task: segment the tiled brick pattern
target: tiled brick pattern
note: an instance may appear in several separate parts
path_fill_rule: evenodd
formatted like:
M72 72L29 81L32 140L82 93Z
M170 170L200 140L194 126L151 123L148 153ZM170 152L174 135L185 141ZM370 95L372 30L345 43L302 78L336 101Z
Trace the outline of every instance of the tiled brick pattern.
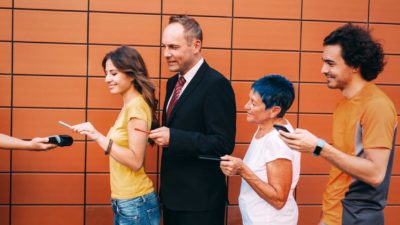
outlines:
M72 124L91 120L101 132L106 133L116 117L121 106L121 98L108 94L100 64L104 54L122 44L136 47L144 57L153 80L158 87L157 93L162 107L164 100L166 79L172 75L167 69L160 46L161 32L171 14L188 14L196 18L202 25L204 32L203 54L208 63L231 80L235 91L238 112L236 145L234 155L243 157L256 126L246 123L244 107L252 81L266 74L277 73L285 75L296 85L296 102L289 111L288 118L294 125L308 129L329 141L331 137L332 112L341 96L338 91L326 88L324 78L320 75L322 40L331 30L349 21L371 28L375 37L382 41L387 57L387 66L376 82L395 102L396 108L400 112L400 16L400 5L398 0L338 0L334 1L304 0L124 0L117 1L98 0L0 0L0 132L27 139L37 136L71 133L57 124L58 119ZM73 146L46 152L0 151L0 225L48 224L85 225L112 224L112 213L109 204L110 189L109 185L108 160L94 143L85 141L82 136L73 135L76 142ZM296 193L300 214L299 225L316 224L320 213L321 195L326 183L329 166L324 160L303 154L300 180ZM386 213L386 225L397 225L400 209L400 138L398 134L394 168ZM226 223L230 225L242 224L237 202L240 185L240 177L229 177L227 181L229 188L229 202ZM161 152L157 147L148 148L145 169L158 187Z

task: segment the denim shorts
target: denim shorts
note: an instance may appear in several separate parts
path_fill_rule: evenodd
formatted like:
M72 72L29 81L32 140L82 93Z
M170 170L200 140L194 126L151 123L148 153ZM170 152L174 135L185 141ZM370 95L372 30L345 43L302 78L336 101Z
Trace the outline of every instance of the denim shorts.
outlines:
M130 199L122 200L112 199L112 206L114 214L114 225L160 225L160 206L157 197L156 193L153 192L142 196Z

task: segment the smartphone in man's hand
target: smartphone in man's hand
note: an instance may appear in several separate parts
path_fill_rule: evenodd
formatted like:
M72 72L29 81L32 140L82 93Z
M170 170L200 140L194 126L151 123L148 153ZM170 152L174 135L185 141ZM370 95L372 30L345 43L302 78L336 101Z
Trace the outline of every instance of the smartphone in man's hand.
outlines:
M290 133L290 132L285 126L278 124L273 124L273 126L277 131L282 130L286 132Z

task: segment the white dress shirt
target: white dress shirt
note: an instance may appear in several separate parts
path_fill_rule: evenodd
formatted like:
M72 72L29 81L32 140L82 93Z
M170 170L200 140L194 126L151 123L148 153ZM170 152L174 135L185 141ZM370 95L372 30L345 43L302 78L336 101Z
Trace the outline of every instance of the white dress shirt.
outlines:
M183 77L184 77L186 81L183 87L182 87L180 95L182 95L184 91L190 82L196 74L202 64L203 64L204 60L202 57L187 73L183 75ZM168 101L167 108L168 109L170 102L174 94L174 92L173 92L170 97ZM180 74L179 77L182 76Z

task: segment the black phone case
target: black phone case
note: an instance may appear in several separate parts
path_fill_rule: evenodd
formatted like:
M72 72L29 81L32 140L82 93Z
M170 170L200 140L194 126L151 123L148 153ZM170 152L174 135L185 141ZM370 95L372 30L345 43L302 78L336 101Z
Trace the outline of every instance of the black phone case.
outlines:
M290 132L285 126L277 124L274 124L273 126L277 131L282 130L289 133Z
M199 159L208 160L217 161L221 161L221 158L213 156L209 156L202 155L198 156Z

